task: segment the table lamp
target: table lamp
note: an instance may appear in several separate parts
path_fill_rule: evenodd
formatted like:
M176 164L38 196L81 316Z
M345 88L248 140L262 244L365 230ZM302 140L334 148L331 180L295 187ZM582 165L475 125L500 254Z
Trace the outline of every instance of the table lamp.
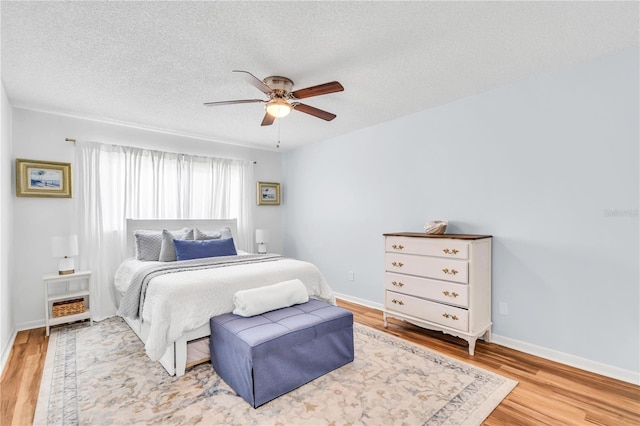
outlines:
M59 262L58 273L61 275L73 274L75 272L74 267L74 261L73 256L78 256L78 242L77 235L70 235L72 236L60 237L52 237L52 255L59 258Z
M262 229L256 229L255 239L258 246L258 254L266 254L266 244L265 244L268 240L267 235L267 231L266 231Z

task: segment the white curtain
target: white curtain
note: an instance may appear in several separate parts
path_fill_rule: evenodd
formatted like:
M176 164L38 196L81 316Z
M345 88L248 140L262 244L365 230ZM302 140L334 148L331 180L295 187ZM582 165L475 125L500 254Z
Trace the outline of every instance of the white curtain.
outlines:
M114 272L123 259L126 245L125 227L127 218L148 219L211 219L238 218L238 245L240 249L250 251L252 240L251 208L253 196L253 162L187 155L129 147L77 141L76 148L75 171L75 198L80 251L79 261L81 269L90 269L93 273L93 296L91 308L95 319L102 319L114 315L116 311L116 300L113 285Z

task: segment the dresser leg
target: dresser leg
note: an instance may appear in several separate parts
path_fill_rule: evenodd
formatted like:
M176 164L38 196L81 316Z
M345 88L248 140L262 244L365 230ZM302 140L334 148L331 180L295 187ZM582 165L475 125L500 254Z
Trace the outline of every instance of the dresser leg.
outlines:
M484 335L484 341L488 343L491 342L491 328L490 328L488 329L487 329Z
M477 337L470 337L468 341L469 341L469 353L472 357L474 354L475 346Z
M386 313L383 313L383 317L384 325L385 328L388 328L388 321Z

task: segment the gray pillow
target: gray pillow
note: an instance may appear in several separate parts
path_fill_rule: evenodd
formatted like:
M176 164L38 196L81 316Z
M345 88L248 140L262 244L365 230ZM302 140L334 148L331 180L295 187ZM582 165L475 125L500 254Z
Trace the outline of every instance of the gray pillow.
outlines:
M138 230L134 232L136 248L136 259L143 261L158 261L160 254L162 242L162 232L159 231Z
M173 240L193 240L194 234L193 229L187 228L183 228L182 230L174 231L163 230L162 232L161 249L159 255L159 260L164 262L175 261L177 260L175 246Z
M207 231L202 231L197 228L195 229L194 238L196 240L200 240L223 239L232 238L232 234L229 227L226 227L219 230Z

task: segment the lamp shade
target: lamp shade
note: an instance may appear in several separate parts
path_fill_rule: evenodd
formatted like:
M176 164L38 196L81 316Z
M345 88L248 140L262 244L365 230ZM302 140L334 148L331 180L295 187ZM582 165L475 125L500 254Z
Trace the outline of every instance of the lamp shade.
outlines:
M72 236L58 237L52 237L52 255L59 258L58 273L61 275L72 274L75 272L74 265L74 261L73 256L78 256L78 242L77 235L70 235Z
M256 238L256 243L258 243L259 244L268 242L268 240L267 231L262 229L256 229L255 240Z
M52 256L61 258L66 257L78 256L78 242L77 235L72 235L70 236L62 236L52 237Z
M262 229L256 229L255 238L256 236L256 243L258 246L258 254L266 254L266 243L268 239L267 231Z

